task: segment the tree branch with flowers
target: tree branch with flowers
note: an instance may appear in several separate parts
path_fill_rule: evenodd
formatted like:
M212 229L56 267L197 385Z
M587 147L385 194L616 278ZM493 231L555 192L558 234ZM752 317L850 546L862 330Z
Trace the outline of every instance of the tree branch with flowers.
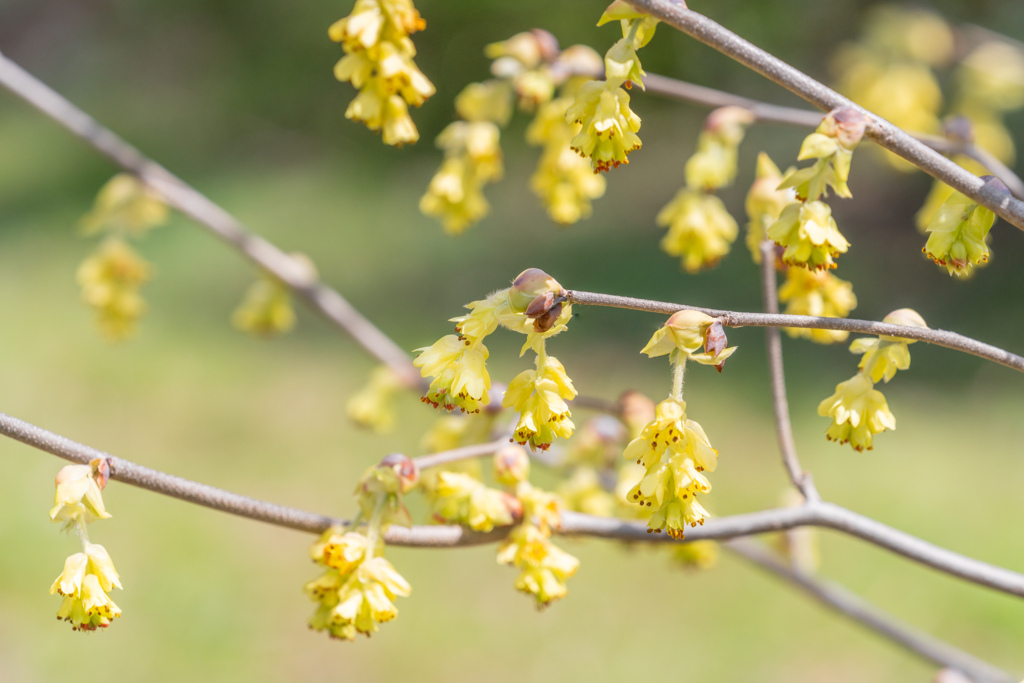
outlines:
M988 239L997 217L1024 231L1023 187L997 143L1006 84L964 81L975 110L964 110L937 136L935 116L897 125L819 83L681 3L664 0L616 0L600 16L599 24L618 24L622 35L603 56L581 44L562 49L553 35L538 28L489 45L492 79L468 85L455 100L455 120L435 140L444 155L419 204L454 237L486 217L490 208L483 189L503 176L501 135L516 110L532 116L525 140L542 151L530 185L553 221L566 227L590 216L614 172L642 149L634 89L714 106L684 169L685 185L658 214L663 250L691 274L717 266L739 237L739 225L716 193L738 178L738 150L749 127L767 120L814 128L794 156L811 165L783 170L762 152L746 203L746 244L760 269L764 312L730 311L569 289L539 268L526 268L506 287L464 304L469 312L451 319L455 330L410 355L320 278L310 257L287 253L252 232L206 196L144 155L1 54L0 84L95 148L124 171L102 188L82 227L105 238L76 274L103 333L115 341L130 336L145 307L139 289L153 274L129 241L166 220L168 207L184 213L252 263L260 273L232 318L238 328L263 337L285 332L294 325L293 296L302 300L380 361L365 389L349 401L350 418L378 431L396 424L393 400L402 391L420 392L423 404L444 413L424 439L424 456L387 455L355 485L356 512L351 520L280 506L145 468L0 413L0 433L73 462L58 472L52 518L78 535L83 550L70 556L50 591L63 599L56 615L77 630L105 629L122 614L109 595L121 580L105 547L91 542L86 525L109 516L100 493L111 479L259 521L319 535L309 552L323 573L304 587L315 606L309 627L344 641L371 634L398 614L395 599L411 595L411 585L384 556L388 545L428 547L498 544L496 560L517 570L513 585L542 609L565 597L581 562L556 544L562 535L672 545L680 563L707 568L722 545L939 667L978 681L1013 681L1016 677L890 617L816 575L813 526L836 530L967 582L1024 598L1024 575L949 550L828 501L799 460L788 407L780 330L812 342L832 345L858 333L849 350L860 357L856 371L817 406L829 440L864 452L897 421L879 387L910 367L910 344L921 340L1024 372L1024 357L959 333L930 329L919 311L899 307L879 322L847 318L857 304L852 285L832 273L852 245L836 223L828 198L852 198L849 169L864 137L937 179L918 219L925 255L952 276L969 277L990 259ZM701 401L684 399L686 372L721 371L739 347L729 345L725 328L765 327L776 435L792 491L787 506L716 518L705 507L720 454L697 420ZM427 26L410 0L357 0L351 14L330 27L329 37L345 51L334 76L359 90L344 115L379 133L387 145L414 144L420 136L410 112L436 93L416 64L412 36ZM609 306L668 316L640 353L670 361L660 402L629 390L615 401L581 394L565 365L550 353L548 341L570 328L575 308ZM646 73L638 57L663 22L789 89L826 113L784 108ZM505 383L491 382L485 339L502 328L525 336L519 356L529 353L534 364ZM534 464L559 472L564 481L552 492L529 480ZM881 88L862 55L850 89ZM414 523L403 499L423 495L431 517ZM935 15L909 13L899 19L944 35ZM908 54L905 72L920 80L933 56ZM977 64L1011 54L983 43L971 56ZM783 552L743 537L781 533ZM971 119L983 122L987 140L974 139ZM577 426L579 409L596 414ZM1024 74L1024 52L1012 52ZM479 464L489 460L490 484Z

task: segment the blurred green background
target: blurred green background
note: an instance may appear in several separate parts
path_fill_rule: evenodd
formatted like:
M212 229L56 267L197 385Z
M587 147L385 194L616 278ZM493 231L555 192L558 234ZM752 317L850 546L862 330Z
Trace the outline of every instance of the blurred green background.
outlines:
M526 187L537 152L521 144L521 118L503 135L507 179L487 191L494 213L460 239L448 238L416 205L440 158L430 141L452 117L452 99L465 83L486 77L483 45L537 25L604 51L617 29L593 27L603 2L417 2L429 28L416 36L419 64L439 93L413 115L423 138L414 148L392 149L342 115L353 91L330 74L341 50L326 38L326 26L349 11L348 2L0 0L0 49L277 244L312 255L322 275L408 350L431 343L449 329L446 318L531 265L544 268L568 287L744 310L759 308L756 272L741 244L713 271L690 277L659 250L654 215L678 188L705 110L635 94L645 148L614 173L592 219L564 230L551 224ZM110 550L127 590L113 595L125 615L103 634L77 634L53 618L59 601L46 591L75 544L46 519L59 460L7 440L0 443L0 681L399 680L581 681L690 675L693 680L830 681L926 681L933 669L727 554L710 573L691 574L673 566L665 552L594 541L564 542L583 562L567 599L539 615L512 587L514 571L495 564L492 547L443 551L391 549L387 555L415 587L397 619L369 641L340 644L304 628L311 606L300 587L318 573L306 557L307 536L217 513L116 484L104 493L115 519L92 527L92 538ZM238 256L180 217L150 234L138 248L159 272L143 292L151 306L134 341L114 346L101 341L74 282L75 269L92 247L73 227L115 168L16 100L0 93L0 368L0 409L79 441L152 467L269 500L345 517L353 511L349 493L359 473L390 451L413 453L434 416L411 395L400 402L402 429L386 437L355 430L345 418L344 405L373 365L352 343L305 310L295 333L267 343L236 333L227 320L254 273ZM791 399L800 454L825 496L901 529L997 564L1024 570L1020 541L1024 393L1019 374L938 348L912 346L913 367L884 389L900 429L877 438L875 451L861 454L826 442L815 405L853 372L856 360L844 349L786 340ZM1024 235L1002 223L993 230L994 261L970 281L954 281L923 258L912 218L929 186L928 178L889 171L870 154L858 154L850 184L859 201L833 202L837 219L854 245L840 266L860 297L855 316L877 320L896 307L913 306L930 324L1021 351ZM854 540L822 532L823 572L903 619L1020 674L1023 670L1024 608L1020 601L948 578ZM708 507L718 516L776 506L785 485L772 430L761 329L731 331L740 349L724 374L695 370L686 380L691 416L701 422L722 456ZM629 386L659 397L667 391L666 367L636 354L661 319L611 309L584 309L552 347L584 394L613 398ZM719 2L694 7L815 76L828 79L825 54L855 35L869 2ZM784 104L798 100L686 37L664 27L643 54L646 69ZM937 3L946 16L1024 38L1024 5L995 1ZM750 169L759 148L786 164L794 160L802 131L768 126L751 131L741 151L741 168ZM510 335L498 335L492 347L492 376L507 379L525 366ZM722 195L738 217L751 174ZM1024 119L1018 112L1007 121L1019 141Z

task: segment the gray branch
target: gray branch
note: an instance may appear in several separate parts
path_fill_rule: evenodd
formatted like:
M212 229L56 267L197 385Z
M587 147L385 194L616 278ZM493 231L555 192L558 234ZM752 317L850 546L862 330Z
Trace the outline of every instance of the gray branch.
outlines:
M787 399L780 329L776 327L766 327L766 348L770 373L771 389L776 433L784 465L794 486L801 492L807 501L818 501L820 498L810 473L804 471L800 464L796 449ZM767 314L778 314L777 279L775 265L776 260L775 245L769 239L760 244L763 304Z
M711 539L721 540L806 526L828 527L860 538L942 572L1013 595L1024 597L1024 575L952 552L833 504L824 502L810 502L800 507L775 509L714 519L687 532L687 541ZM70 461L84 464L96 458L106 458L110 465L110 478L121 482L239 516L297 530L318 533L333 525L346 524L344 520L258 500L148 468L79 443L0 412L0 434ZM480 534L457 526L417 526L405 529L392 525L384 538L391 544L424 547L453 547L494 542L504 537L508 528ZM629 541L676 542L665 534L650 533L643 522L564 512L561 533Z
M666 97L711 107L737 106L745 109L753 115L756 122L815 128L819 125L823 117L821 112L766 103L730 93L648 72L644 78L645 92ZM1024 198L1024 181L1009 168L986 150L967 142L919 133L908 133L915 139L934 150L946 155L962 154L975 160L1004 182L1013 194L1020 199Z
M355 308L337 291L318 281L308 268L268 241L251 233L224 209L156 163L5 56L0 53L0 84L81 139L126 171L130 172L163 197L165 201L223 240L253 263L281 281L307 302L311 307L348 334L370 354L393 369L408 387L419 387L422 381L408 354Z
M686 309L697 310L717 318L725 325L731 327L789 327L839 330L857 333L897 337L922 341L970 354L1016 370L1024 372L1024 357L954 332L855 319L779 314L737 312L620 296L571 290L567 294L567 300L575 304L615 307L667 315Z
M842 107L852 107L866 114L870 118L865 135L876 143L903 158L922 170L992 210L1002 218L1024 231L1024 203L1000 191L880 117L868 111L819 82L704 16L687 8L684 3L667 0L626 0L634 7L668 24L715 49L790 91L826 112Z
M818 602L882 635L922 658L941 667L954 669L969 677L975 683L1016 683L1019 679L970 654L899 621L836 583L821 579L787 565L760 544L747 539L737 539L723 543L725 547L815 598Z

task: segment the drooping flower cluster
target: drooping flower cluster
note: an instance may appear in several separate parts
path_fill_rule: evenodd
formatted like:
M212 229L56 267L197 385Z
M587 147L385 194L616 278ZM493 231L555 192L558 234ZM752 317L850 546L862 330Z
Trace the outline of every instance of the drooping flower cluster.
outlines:
M779 301L786 304L785 314L844 318L856 307L857 301L852 284L837 277L828 270L808 270L797 267L786 267L786 280L778 292ZM810 328L784 328L791 337L803 337L819 343L826 344L845 341L849 333L841 330L829 330Z
M331 40L340 43L346 54L334 67L334 74L339 81L351 83L360 92L345 111L346 118L361 122L373 131L381 131L384 144L399 145L417 142L419 134L408 112L408 105L419 106L435 93L435 87L418 68L413 60L416 52L410 34L425 28L425 23L410 0L356 0L352 13L331 25L328 34Z
M623 456L645 468L641 478L626 494L626 501L649 509L648 533L665 531L674 538L683 539L687 527L702 524L709 514L698 500L698 494L706 494L712 488L704 473L717 468L718 454L699 424L688 418L682 395L684 367L688 358L720 369L737 347L726 347L727 342L721 323L698 311L684 310L675 314L655 333L642 352L654 357L668 354L675 365L672 395L657 405L654 417L626 447Z
M782 259L785 263L811 269L829 269L835 267L834 257L847 251L849 243L839 231L829 206L819 199L829 187L840 197L852 197L847 184L853 150L862 138L867 120L862 113L852 108L841 108L829 113L816 130L803 141L798 160L814 158L818 160L813 166L789 172L780 185L779 189L794 188L798 200L785 207L774 224L767 229L767 236L785 249Z
M236 328L256 336L269 337L290 331L295 325L295 312L293 307L289 288L276 278L270 275L266 275L251 284L245 294L243 300L232 315L232 322Z
M497 291L485 299L467 304L472 313L452 319L456 324L456 334L444 337L428 348L421 349L414 363L425 377L433 378L423 401L447 410L459 409L468 413L478 412L489 403L490 378L485 363L489 353L482 340L500 326L528 335L521 353L532 348L537 355L536 370L523 372L510 384L502 402L503 407L513 407L521 413L515 439L532 447L547 448L554 436L569 437L573 428L568 407L564 402L575 397L575 391L560 362L546 354L545 340L564 330L571 315L571 306L565 303L565 292L558 282L539 269L528 269L519 275L509 288Z
M893 337L881 336L876 338L863 338L855 340L850 347L851 352L863 355L859 363L859 373L850 379L837 385L835 393L820 403L818 409L819 415L832 418L832 424L826 432L827 439L843 444L848 443L857 451L873 449L873 435L895 428L895 417L889 409L884 395L874 388L875 384L883 380L887 383L897 371L909 368L910 358L908 347L915 340ZM885 316L884 322L915 327L927 328L925 321L913 309L900 309Z
M747 125L754 119L749 111L738 107L723 107L712 112L707 118L699 138L696 151L685 164L686 184L655 218L659 226L668 227L668 231L661 241L661 247L668 255L679 257L683 268L691 274L715 266L729 251L738 234L738 225L714 192L731 183L735 177L737 152Z
M654 35L657 20L637 12L625 2L615 0L606 10L599 21L598 26L618 20L624 36L612 46L605 55L605 80L585 82L576 92L574 101L566 113L566 122L581 124L580 132L571 140L571 147L582 156L589 159L595 172L607 171L621 164L628 164L628 154L642 147L638 133L642 120L629 108L630 99L627 91L634 83L644 89L642 78L645 74L636 51L647 44Z
M75 631L91 631L109 626L113 619L120 616L122 610L109 598L109 592L122 585L108 553L103 546L89 542L86 525L93 521L110 517L104 506L101 493L109 476L109 461L95 458L89 465L68 465L61 469L56 478L55 504L50 513L51 520L63 523L64 528L74 530L82 542L83 551L67 557L63 573L52 583L50 594L60 594L63 598L57 613L58 618L70 622Z
M423 213L440 218L447 234L459 234L488 213L490 206L482 192L484 184L500 179L503 171L501 151L499 143L500 130L494 122L485 120L470 121L456 121L445 128L436 140L436 145L444 151L445 157L441 167L432 179L427 191L420 201L420 209Z
M605 187L604 180L593 176L587 163L569 150L569 143L579 131L580 126L565 122L565 114L580 84L601 73L601 58L591 49L580 44L560 51L556 38L546 31L535 29L487 46L485 53L493 60L491 68L493 79L468 85L455 100L456 112L463 120L452 124L438 137L438 145L445 150L445 160L420 202L420 211L440 219L449 234L458 234L489 213L489 205L481 190L486 184L501 179L499 129L507 124L513 112L513 100L519 110L536 115L526 135L528 143L544 148L538 167L531 180L531 188L541 199L553 220L566 226L590 215L591 200L602 196ZM450 138L476 139L478 152L445 139L446 134ZM465 131L458 134L450 133L453 126Z
M530 180L532 191L540 197L552 220L561 225L569 225L590 216L592 211L591 200L602 197L607 186L604 177L593 173L590 164L570 147L570 143L581 130L580 124L567 122L565 113L574 100L570 95L553 100L541 106L525 134L528 144L542 147L542 153L536 170Z
M949 274L962 278L970 275L975 267L987 263L990 253L987 243L989 232L995 221L995 213L959 192L953 192L949 198L941 205L925 228L929 236L922 252L937 264L946 268ZM1009 194L1009 190L1002 181L991 176L983 176L990 186Z
M411 586L384 557L377 555L383 548L383 542L378 542L372 552L369 539L363 534L332 529L327 531L311 549L312 560L326 568L325 574L305 585L305 591L318 605L308 624L313 630L325 631L333 638L353 640L358 632L368 636L378 630L378 624L396 618L397 610L393 602L397 596L408 597L411 592Z
M758 157L754 181L746 197L745 207L748 218L746 243L755 264L761 264L761 244L766 238L768 228L775 223L784 208L797 200L795 191L791 188L778 188L784 176L766 153L761 152ZM793 171L789 169L787 174Z
M379 433L384 433L393 429L395 422L394 400L404 385L397 373L387 365L380 365L372 371L367 385L349 399L346 405L347 416L358 425L369 428Z
M127 237L141 238L149 229L167 222L168 208L157 194L136 177L129 174L118 174L105 184L98 194L92 209L81 221L82 232L87 235L102 233L107 235L97 250L79 266L76 275L85 302L96 310L98 323L101 333L112 341L125 339L133 333L138 319L147 308L139 292L141 285L152 278L152 268L127 243Z
M310 629L327 632L332 638L354 640L359 632L368 636L378 631L378 624L395 618L398 612L393 602L397 596L408 597L412 591L410 585L382 555L384 546L380 536L391 522L407 526L412 523L399 497L417 483L419 473L412 460L403 455L391 455L364 475L355 493L361 510L351 528L356 530L328 529L310 549L311 559L326 569L321 576L305 585L305 591L318 606L309 621Z
M572 435L574 427L566 401L575 398L577 393L563 366L556 358L548 356L541 345L536 356L536 369L523 371L509 383L502 405L520 413L520 419L514 431L514 439L521 444L529 443L530 447L546 449L556 437L567 438Z
M552 530L561 527L561 503L557 497L531 485L526 480L529 474L529 460L525 450L517 447L495 453L494 466L496 478L508 485L515 487L515 494L522 507L522 521L510 533L499 547L496 558L499 563L513 566L520 571L515 583L515 589L534 596L538 610L546 607L553 601L563 598L567 593L566 581L575 574L579 565L578 559L554 545L551 540Z

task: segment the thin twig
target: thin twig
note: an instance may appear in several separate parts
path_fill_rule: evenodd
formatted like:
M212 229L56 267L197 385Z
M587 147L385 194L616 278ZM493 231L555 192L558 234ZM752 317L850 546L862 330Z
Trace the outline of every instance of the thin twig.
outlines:
M644 92L712 107L736 106L748 110L758 122L780 124L814 128L820 124L824 115L817 111L776 105L755 100L734 94L652 73L648 73L643 80L645 88Z
M1024 575L970 558L932 544L831 503L811 502L799 507L775 509L714 519L687 532L687 540L721 540L812 525L832 528L857 537L942 572L1013 595L1024 597ZM334 525L345 525L347 521L251 498L148 468L81 444L0 412L0 434L73 462L86 463L96 458L108 459L111 479L232 514L296 530L318 533ZM384 538L391 544L424 547L452 547L493 542L505 537L507 527L484 534L453 526L417 526L407 529L392 525ZM631 541L676 542L666 534L651 534L643 522L564 512L560 533Z
M644 77L645 92L670 98L712 107L737 106L745 109L753 115L756 122L815 128L821 123L823 116L821 112L767 103L711 88L651 73ZM1024 200L1024 181L1008 167L990 153L976 145L927 134L908 132L910 136L944 155L962 154L975 160L1004 182L1015 197Z
M717 318L725 325L731 327L792 327L837 330L857 333L897 337L922 341L970 354L1016 370L1024 372L1024 357L954 332L855 319L779 314L737 312L620 296L571 290L567 294L567 300L575 304L615 307L667 315L686 309L697 310Z
M463 447L422 456L413 459L420 470L492 454L496 451L509 444L508 438L502 438L488 443L471 445Z
M309 268L266 240L249 232L239 221L204 195L156 163L5 56L0 53L0 84L84 141L123 169L137 176L140 180L162 196L167 203L187 215L231 246L253 263L274 276L303 298L313 308L348 334L369 353L393 369L407 386L420 387L422 381L408 354L336 291L319 281Z
M668 0L626 0L635 8L659 19L728 56L792 92L826 112L843 107L853 107L870 117L865 136L905 159L922 170L985 206L1018 228L1024 231L1024 203L999 190L928 147L894 125L856 104L774 56L759 48L708 18L687 8L685 4Z
M975 683L1015 683L1020 679L976 657L896 619L836 583L824 580L786 565L760 544L748 539L737 539L723 543L725 547L751 562L774 574L839 613L875 631L928 661L943 667L957 670L969 677Z
M780 329L776 327L767 327L766 332L766 345L770 374L776 433L784 465L794 486L801 492L807 501L819 501L820 497L809 473L804 471L798 459L787 400ZM775 244L768 239L760 244L761 258L763 305L768 314L778 314L777 276L775 267L776 255Z

